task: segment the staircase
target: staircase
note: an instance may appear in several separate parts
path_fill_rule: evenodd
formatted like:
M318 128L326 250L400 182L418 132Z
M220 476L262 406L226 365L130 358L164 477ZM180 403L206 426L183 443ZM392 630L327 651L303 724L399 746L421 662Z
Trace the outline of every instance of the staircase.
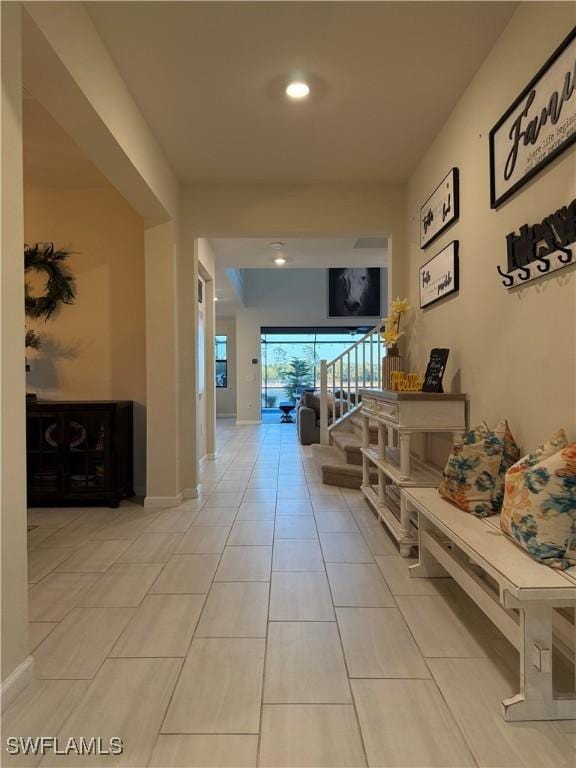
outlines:
M324 483L343 487L360 489L362 482L362 428L360 414L362 405L359 393L361 389L376 389L381 387L381 361L386 348L381 340L381 332L384 326L383 320L369 332L353 344L343 353L331 361L321 361L320 416L321 444L312 446L313 461L321 474ZM377 444L377 430L375 426L369 426L370 443ZM370 480L377 483L376 471L372 469Z
M312 446L312 454L315 465L320 473L323 483L347 488L360 489L362 482L362 469L361 438L362 428L359 413L357 412L330 432L331 445L316 444ZM377 441L377 427L370 427L370 442L376 445ZM371 470L371 481L377 482L377 471Z

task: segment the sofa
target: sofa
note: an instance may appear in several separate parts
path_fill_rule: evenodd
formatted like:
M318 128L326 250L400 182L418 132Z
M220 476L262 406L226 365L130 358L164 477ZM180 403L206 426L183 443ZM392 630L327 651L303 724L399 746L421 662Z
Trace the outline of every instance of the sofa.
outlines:
M302 394L301 398L296 407L296 418L298 435L301 445L307 445L320 443L320 393L307 391ZM329 394L328 409L328 426L332 423L334 403L334 398ZM339 401L337 413L346 411L348 406L347 401Z

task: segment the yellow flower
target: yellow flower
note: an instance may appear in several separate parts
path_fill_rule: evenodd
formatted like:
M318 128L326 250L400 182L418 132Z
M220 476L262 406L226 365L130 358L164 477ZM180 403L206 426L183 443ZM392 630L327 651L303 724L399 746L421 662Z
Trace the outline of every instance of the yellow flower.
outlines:
M402 334L395 329L390 328L386 330L383 335L384 342L388 346L392 346L396 344Z
M408 311L410 308L407 298L403 299L397 298L392 301L392 310L395 315L401 313Z

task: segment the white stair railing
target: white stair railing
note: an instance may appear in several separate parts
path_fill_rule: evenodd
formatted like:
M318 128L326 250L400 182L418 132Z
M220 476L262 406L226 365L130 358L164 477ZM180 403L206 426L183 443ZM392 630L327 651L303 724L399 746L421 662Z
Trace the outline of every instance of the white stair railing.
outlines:
M338 356L331 361L321 360L320 369L320 438L322 444L328 445L330 440L330 432L338 424L348 418L361 407L359 389L376 389L381 387L381 373L382 357L386 348L381 338L381 332L384 327L384 321L380 321L375 327Z

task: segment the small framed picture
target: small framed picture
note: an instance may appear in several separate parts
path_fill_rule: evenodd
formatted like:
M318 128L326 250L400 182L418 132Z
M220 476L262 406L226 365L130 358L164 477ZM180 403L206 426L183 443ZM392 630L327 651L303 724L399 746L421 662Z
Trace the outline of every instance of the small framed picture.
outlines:
M420 293L420 307L424 308L445 297L459 289L459 242L455 240L450 243L421 267L419 271Z
M452 168L421 207L420 216L420 234L421 248L424 249L452 224L459 218L459 173L458 168Z

